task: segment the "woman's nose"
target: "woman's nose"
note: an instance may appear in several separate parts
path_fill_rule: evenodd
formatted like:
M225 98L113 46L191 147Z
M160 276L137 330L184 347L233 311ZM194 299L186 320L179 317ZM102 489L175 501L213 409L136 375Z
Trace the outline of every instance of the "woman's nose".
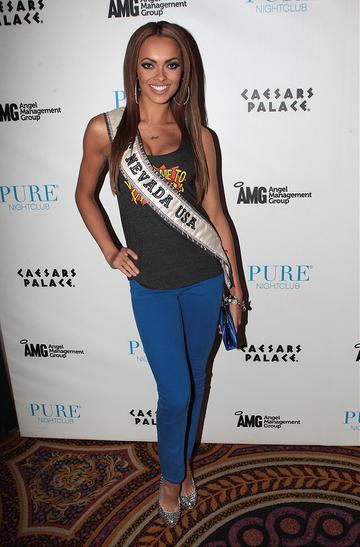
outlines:
M157 74L157 78L162 81L166 78L164 71L164 67L160 65L158 67Z

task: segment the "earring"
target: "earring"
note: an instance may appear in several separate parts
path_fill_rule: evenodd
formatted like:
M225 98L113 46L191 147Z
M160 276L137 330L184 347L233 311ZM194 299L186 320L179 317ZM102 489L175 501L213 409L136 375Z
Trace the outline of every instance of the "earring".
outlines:
M190 98L190 90L188 85L187 90L187 96L185 101L182 105L176 101L175 96L173 98L174 101L178 106L185 106L188 102Z
M137 104L139 104L138 97L138 79L136 79L135 88L134 94L135 98L136 105Z

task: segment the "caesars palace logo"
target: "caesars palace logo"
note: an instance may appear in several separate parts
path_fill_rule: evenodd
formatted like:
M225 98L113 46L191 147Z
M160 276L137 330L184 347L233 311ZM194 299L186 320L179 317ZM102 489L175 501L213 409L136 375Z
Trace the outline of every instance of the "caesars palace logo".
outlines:
M302 350L301 344L251 344L247 346L240 348L243 354L246 363L288 363L290 364L299 363L299 354Z
M77 274L75 268L34 268L22 267L16 272L21 279L25 288L50 288L61 287L65 288L71 287L71 288L75 287L74 278Z
M141 425L152 426L156 425L156 410L150 409L134 409L134 408L129 411L129 413L132 417L132 418L134 425Z
M251 89L246 88L241 92L241 96L246 103L248 113L285 112L306 112L310 111L309 103L314 94L313 87L303 88L299 87L295 88L287 87L286 86L273 88L269 87L260 89L255 88Z
M0 26L8 27L9 26L27 26L34 23L39 24L43 23L42 15L42 11L44 8L44 0L19 0L17 1L0 1Z

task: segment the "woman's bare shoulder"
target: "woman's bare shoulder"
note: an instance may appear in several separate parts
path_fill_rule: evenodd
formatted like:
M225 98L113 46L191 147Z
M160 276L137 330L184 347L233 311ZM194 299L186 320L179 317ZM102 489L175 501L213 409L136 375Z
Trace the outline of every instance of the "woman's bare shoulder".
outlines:
M204 148L205 152L206 151L212 152L214 149L214 142L213 131L208 127L202 125L201 128L202 141Z
M94 116L88 121L86 129L86 134L90 136L96 137L100 139L103 138L108 138L108 134L106 122L104 113L101 113Z
M84 144L92 149L102 151L107 157L111 147L111 143L116 133L117 128L125 108L119 108L107 112L103 112L94 116L88 121L84 136Z
M114 109L110 111L101 113L91 118L88 123L86 131L90 132L93 136L99 139L110 140L114 138L118 124L119 124L125 108L120 108L118 109Z
M111 142L109 137L108 130L104 114L103 112L92 117L88 122L85 131L83 141L85 150L92 152L97 152L107 157L109 153Z

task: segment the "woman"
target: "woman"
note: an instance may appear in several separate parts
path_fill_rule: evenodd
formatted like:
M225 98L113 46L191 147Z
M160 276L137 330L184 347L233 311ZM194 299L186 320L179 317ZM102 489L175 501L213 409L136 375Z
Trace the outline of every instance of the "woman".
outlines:
M114 111L96 116L90 120L84 135L84 149L76 192L76 203L87 227L97 242L110 266L120 270L129 280L132 304L136 322L148 361L156 381L158 393L157 420L158 448L161 472L159 499L159 511L168 526L175 526L179 519L181 507L193 508L196 498L196 488L192 477L191 460L204 390L206 364L215 337L224 285L225 260L231 266L232 282L230 293L235 297L229 308L237 330L241 320L242 289L240 285L232 236L220 203L217 177L215 149L211 132L201 124L200 108L198 102L200 77L196 55L196 45L190 34L180 26L162 21L143 25L130 38L124 59L124 81L127 103L124 112ZM113 193L117 195L127 245L119 249L114 245L94 196L99 176L108 162L110 167L110 176ZM204 246L193 242L200 222L206 222L214 242L217 237L222 247L217 256ZM169 211L178 198L183 200L175 211L173 222L168 219ZM111 127L114 115L119 117L115 126Z

